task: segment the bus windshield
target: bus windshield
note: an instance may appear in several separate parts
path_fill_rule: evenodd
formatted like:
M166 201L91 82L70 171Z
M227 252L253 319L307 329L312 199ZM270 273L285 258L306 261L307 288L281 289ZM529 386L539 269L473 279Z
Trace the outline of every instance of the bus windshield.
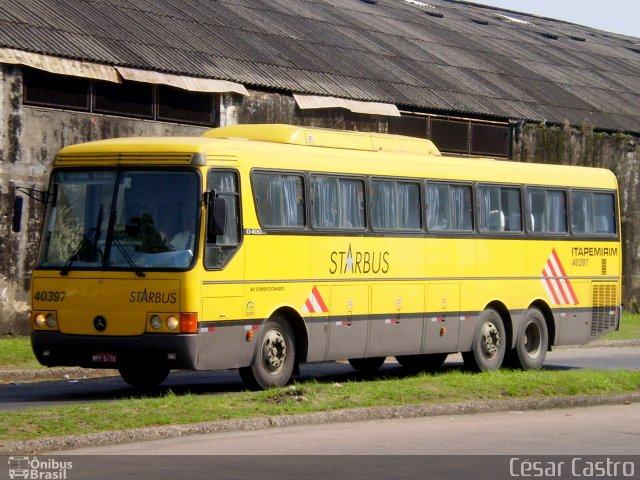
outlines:
M188 268L192 263L195 253L199 212L199 179L195 171L121 170L59 170L54 172L38 263L39 267L60 268L63 275L72 269L130 269L141 275L143 270L154 269Z

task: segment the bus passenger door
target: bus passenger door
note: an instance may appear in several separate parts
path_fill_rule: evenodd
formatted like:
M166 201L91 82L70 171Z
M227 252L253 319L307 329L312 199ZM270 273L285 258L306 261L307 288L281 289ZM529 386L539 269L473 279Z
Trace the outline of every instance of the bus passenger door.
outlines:
M331 315L328 326L329 336L326 360L332 360L354 358L362 358L365 353L368 333L369 313L368 285L343 285L331 287L330 311Z
M456 283L437 283L427 285L426 324L423 354L456 352L458 348L458 337L460 320L460 285Z
M198 369L234 368L246 365L246 358L251 358L253 344L246 341L243 320L245 315L244 290L244 251L241 247L243 238L240 202L240 186L238 172L231 170L214 168L209 171L207 179L208 196L203 236L204 241L203 256L204 271L202 277L202 310L198 332Z

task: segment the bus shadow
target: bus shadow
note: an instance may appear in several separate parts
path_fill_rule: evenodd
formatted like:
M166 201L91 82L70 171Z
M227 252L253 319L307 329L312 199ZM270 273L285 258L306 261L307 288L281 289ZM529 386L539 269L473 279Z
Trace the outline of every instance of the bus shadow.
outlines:
M247 391L236 369L235 370L201 372L183 371L174 372L158 387L142 389L131 387L118 377L110 377L30 383L16 383L0 385L0 403L3 409L16 409L87 402L150 398L161 398L167 395L212 395ZM292 383L304 383L310 381L326 384L409 378L422 373L393 362L387 362L377 371L373 373L358 372L345 362L329 362L325 363L301 365L300 373L293 377ZM451 372L467 371L462 362L448 362L434 373L439 374ZM580 369L576 367L549 364L542 368L546 371L563 371Z

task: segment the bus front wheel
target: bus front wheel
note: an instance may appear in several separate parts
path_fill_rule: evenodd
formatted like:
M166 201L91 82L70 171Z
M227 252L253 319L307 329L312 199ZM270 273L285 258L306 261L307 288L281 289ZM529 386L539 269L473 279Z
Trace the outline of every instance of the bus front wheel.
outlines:
M434 372L441 368L446 360L448 355L447 353L434 353L432 354L406 355L402 356L396 356L396 359L400 365L411 370L417 371Z
M247 387L254 389L264 389L283 386L289 381L295 365L295 348L293 332L287 321L278 317L273 317L265 323L258 341L256 356L253 364L239 369L240 376Z
M130 385L136 388L150 388L157 387L166 379L170 372L170 366L161 363L155 364L148 362L133 362L118 366L118 370L123 380Z
M499 369L502 364L506 350L506 340L504 324L498 312L492 309L488 309L483 312L477 325L474 339L471 351L461 353L466 367L475 371L487 371Z
M365 373L371 374L377 372L384 363L387 357L369 357L367 358L362 358L348 359L349 364L356 370L360 372Z

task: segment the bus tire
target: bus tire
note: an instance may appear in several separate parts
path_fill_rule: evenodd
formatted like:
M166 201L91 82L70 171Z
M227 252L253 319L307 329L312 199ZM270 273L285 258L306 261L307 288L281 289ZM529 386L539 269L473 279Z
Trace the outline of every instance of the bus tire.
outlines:
M150 362L136 362L119 365L118 370L123 380L134 388L139 388L143 389L156 387L162 383L168 376L170 372L170 366L160 363L154 364Z
M360 372L365 373L371 374L377 372L384 363L387 357L369 357L367 358L362 358L348 359L349 364L356 370Z
M502 364L505 355L506 347L506 338L504 324L498 312L492 309L488 309L483 312L477 325L474 339L471 351L461 353L465 364L468 369L475 371L489 371L498 369Z
M432 354L412 355L395 356L398 363L404 367L412 370L419 371L433 372L441 368L445 361L448 355L447 353L436 353Z
M276 316L267 321L264 325L258 341L256 356L254 364L239 369L240 376L247 387L251 389L264 389L283 386L289 381L295 366L295 349L294 336L288 321Z
M511 362L514 367L526 370L537 370L541 368L545 360L548 346L548 331L545 319L542 313L536 308L531 308L526 311L524 315L524 320L519 333L516 339L516 347L510 352Z

